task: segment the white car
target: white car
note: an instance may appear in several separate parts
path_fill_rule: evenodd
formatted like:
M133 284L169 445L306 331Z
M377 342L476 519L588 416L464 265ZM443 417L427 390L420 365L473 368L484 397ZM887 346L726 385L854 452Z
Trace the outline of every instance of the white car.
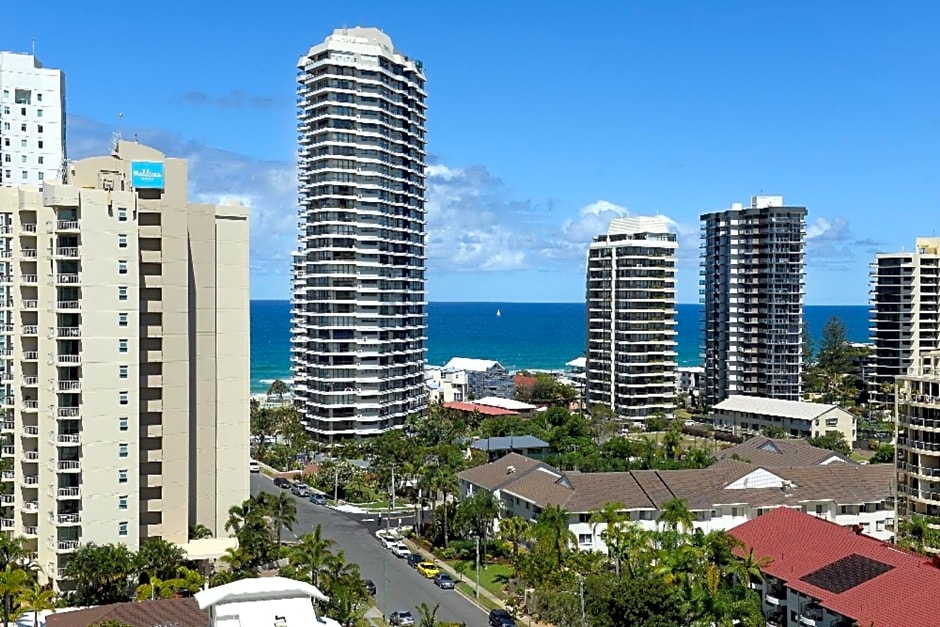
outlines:
M249 471L252 473L259 473L261 470L261 466L259 461L253 460L249 460Z
M409 555L411 552L410 548L402 542L398 542L391 546L391 551L396 557L403 558Z
M391 549L392 546L401 542L401 538L397 534L390 533L384 530L381 530L375 534L383 545L384 548Z

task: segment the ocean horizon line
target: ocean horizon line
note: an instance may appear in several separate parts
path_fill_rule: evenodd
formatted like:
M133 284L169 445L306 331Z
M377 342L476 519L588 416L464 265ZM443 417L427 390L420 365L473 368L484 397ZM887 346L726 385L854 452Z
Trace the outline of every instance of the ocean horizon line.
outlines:
M585 305L586 301L523 301L503 300L493 301L489 300L483 301L459 300L429 300L428 303L465 304L488 305L510 304L531 305ZM857 304L804 304L804 307L825 307L829 308L836 307L869 307L869 303ZM250 302L274 302L279 303L288 302L292 299L288 298L277 299L275 298L250 298ZM694 302L677 302L676 305L689 306L702 306L702 303Z

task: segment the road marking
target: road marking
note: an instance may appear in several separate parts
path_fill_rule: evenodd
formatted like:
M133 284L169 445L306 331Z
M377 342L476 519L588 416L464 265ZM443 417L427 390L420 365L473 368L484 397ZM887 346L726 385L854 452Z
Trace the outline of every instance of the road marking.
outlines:
M363 522L373 522L377 519L373 518L364 518L360 520Z

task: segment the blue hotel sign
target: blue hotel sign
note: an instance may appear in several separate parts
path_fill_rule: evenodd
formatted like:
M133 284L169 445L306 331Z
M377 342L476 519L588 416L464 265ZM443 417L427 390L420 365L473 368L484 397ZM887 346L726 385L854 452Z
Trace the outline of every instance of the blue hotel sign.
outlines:
M134 189L164 189L164 162L140 161L131 161L131 184Z

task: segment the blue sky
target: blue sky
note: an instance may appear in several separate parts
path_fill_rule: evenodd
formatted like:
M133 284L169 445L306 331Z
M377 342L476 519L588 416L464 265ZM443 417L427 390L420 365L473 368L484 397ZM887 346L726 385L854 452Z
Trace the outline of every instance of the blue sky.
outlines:
M940 118L937 70L940 3L909 0L898 5L862 0L760 2L732 0L558 3L530 2L242 2L213 3L166 1L157 4L97 1L94 10L76 9L74 3L20 2L4 7L3 49L28 51L33 37L42 62L67 71L70 157L105 151L122 112L121 132L191 160L191 194L205 200L236 196L252 204L252 297L288 298L288 258L295 241L295 66L298 56L339 26L375 25L389 33L400 50L425 62L429 92L429 296L431 300L582 301L585 245L616 215L663 213L674 220L680 235L679 301L697 301L698 216L759 193L778 194L809 209L807 291L808 304L863 304L867 297L867 267L874 253L911 249L915 237L933 234L938 224Z

